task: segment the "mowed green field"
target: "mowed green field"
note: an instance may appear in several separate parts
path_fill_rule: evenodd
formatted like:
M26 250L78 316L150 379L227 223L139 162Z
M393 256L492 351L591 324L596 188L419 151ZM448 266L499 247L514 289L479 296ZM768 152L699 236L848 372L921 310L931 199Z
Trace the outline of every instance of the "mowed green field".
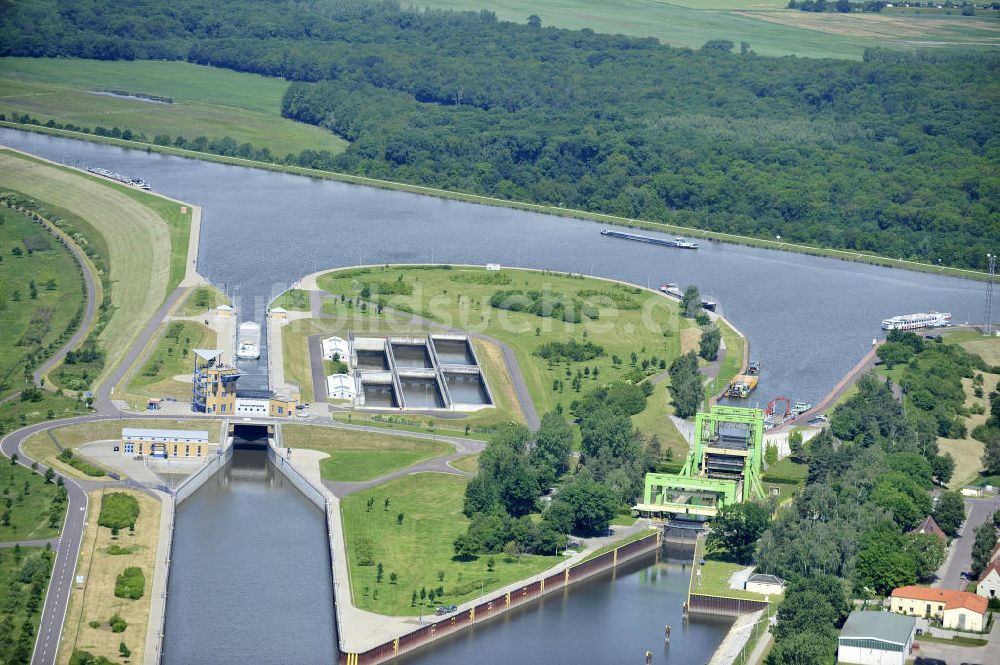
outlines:
M32 349L47 346L61 335L82 304L84 298L83 281L78 265L69 250L61 244L40 224L13 210L0 207L0 320L4 321L0 328L0 396L21 386L21 361Z
M97 126L126 128L144 133L149 142L158 134L180 135L189 140L202 136L212 139L230 136L240 144L248 142L259 148L266 147L275 155L297 154L305 149L343 151L347 142L320 128L280 117L281 99L288 85L285 80L179 62L153 61L112 62L71 59L0 58L0 113L27 113L43 122L50 120L93 128ZM117 98L94 93L108 90L170 98L171 104Z
M413 465L421 461L452 452L453 447L443 442L389 435L379 433L301 425L283 425L282 432L284 445L291 448L303 448L326 452L329 456L320 462L322 478L327 480L353 482L370 480Z
M653 37L673 46L696 48L713 39L728 39L738 46L741 41L749 42L753 51L761 55L861 59L864 48L896 45L900 47L958 45L965 47L994 47L1000 44L1000 27L992 17L962 17L957 10L953 16L915 17L884 16L875 14L820 14L783 9L788 3L777 0L679 0L669 3L658 0L554 0L541 4L527 0L428 0L424 5L434 8L469 10L490 9L501 19L523 23L531 13L540 16L543 25L574 29L589 28L600 33L618 33L643 37Z
M691 331L697 341L696 323L680 316L678 301L629 285L568 274L509 269L491 273L482 268L467 267L441 268L402 268L389 266L361 272L357 270L334 271L318 277L319 288L333 294L357 297L362 283L393 285L400 279L414 290L411 296L387 296L389 308L410 310L442 324L464 330L489 335L509 345L515 354L533 403L540 415L559 406L568 413L573 401L600 385L626 377L633 369L631 355L634 351L638 364L655 361L648 374L661 373L682 351L682 336ZM570 323L525 312L514 312L491 307L490 297L500 290L532 290L583 299L598 308L599 318ZM545 343L574 341L599 345L604 353L590 360L549 362L534 353ZM652 427L644 432L658 435L661 440L676 441L670 421L650 416L636 420ZM647 411L664 413L665 390L659 399L648 400ZM725 330L726 341L734 347L731 363L741 358L735 335ZM724 386L736 369L727 362L720 380ZM387 323L390 332L404 333L407 323ZM360 336L373 329L356 325L352 330ZM583 374L575 390L572 383L577 372Z
M434 473L420 473L399 478L367 490L351 494L341 502L345 540L347 544L352 598L357 607L381 614L414 616L433 613L436 606L450 604L458 605L482 594L536 574L560 562L562 557L528 555L509 559L503 554L481 556L467 561L455 559L453 547L454 538L467 531L469 520L462 513L463 497L468 478ZM443 588L444 596L438 600L412 603L413 591ZM383 565L383 580L377 582L377 565ZM369 556L370 565L361 565L364 556ZM493 571L487 569L490 557L494 560ZM394 572L399 577L394 584L390 579ZM368 499L374 499L371 510L367 509ZM397 521L401 513L404 521Z
M169 397L183 401L191 398L192 386L190 379L193 363L192 349L216 348L217 335L213 330L197 322L189 321L175 321L168 324L161 334L150 356L128 384L127 392L147 397Z

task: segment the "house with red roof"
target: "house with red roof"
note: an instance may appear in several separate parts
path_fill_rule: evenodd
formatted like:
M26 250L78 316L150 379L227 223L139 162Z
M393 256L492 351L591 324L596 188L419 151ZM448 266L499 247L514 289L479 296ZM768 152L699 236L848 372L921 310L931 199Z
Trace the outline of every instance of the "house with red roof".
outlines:
M947 546L948 539L947 535L942 531L932 516L928 515L922 520L920 524L909 532L912 534L931 534L936 536Z
M988 600L982 596L969 592L914 586L899 587L893 591L890 598L890 611L911 616L920 616L940 620L943 628L982 632L986 626Z

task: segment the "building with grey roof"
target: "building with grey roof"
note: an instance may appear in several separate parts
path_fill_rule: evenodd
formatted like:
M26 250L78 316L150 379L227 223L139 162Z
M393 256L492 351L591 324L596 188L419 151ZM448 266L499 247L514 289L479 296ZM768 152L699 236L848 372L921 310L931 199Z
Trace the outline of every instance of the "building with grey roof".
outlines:
M838 662L860 665L904 665L911 650L916 624L916 618L883 611L874 612L862 611L852 611L842 629L838 641Z

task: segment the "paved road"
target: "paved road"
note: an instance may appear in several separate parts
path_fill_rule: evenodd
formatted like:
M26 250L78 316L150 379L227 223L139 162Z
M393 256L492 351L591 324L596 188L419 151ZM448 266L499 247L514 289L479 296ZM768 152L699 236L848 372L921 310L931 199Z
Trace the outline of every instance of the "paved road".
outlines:
M311 371L313 387L314 402L326 403L328 399L325 362L322 350L322 339L330 335L321 333L307 337L310 359Z
M80 267L84 280L86 295L86 303L83 317L76 331L67 343L34 371L33 378L36 385L41 385L43 377L62 360L69 351L77 346L86 336L96 315L97 303L97 290L94 277L87 265L85 255L74 242L68 241L63 244L71 251Z
M914 651L913 655L942 659L948 665L959 665L963 663L972 663L986 665L1000 663L1000 621L995 621L989 636L981 636L988 640L988 645L977 647L970 647L921 641L919 636L914 639L919 645L919 649ZM976 637L967 633L959 633L955 631L947 631L935 628L931 632L936 636L949 636L960 635Z
M967 518L961 529L961 535L953 540L946 560L938 574L939 579L932 586L948 589L964 590L966 582L962 577L962 573L970 570L972 549L975 538L975 529L986 521L991 519L994 512L998 507L998 498L989 499L967 499L965 502Z
M0 542L0 549L8 548L12 548L16 546L27 547L41 547L50 546L54 548L58 542L58 538L54 538L52 539L32 540Z

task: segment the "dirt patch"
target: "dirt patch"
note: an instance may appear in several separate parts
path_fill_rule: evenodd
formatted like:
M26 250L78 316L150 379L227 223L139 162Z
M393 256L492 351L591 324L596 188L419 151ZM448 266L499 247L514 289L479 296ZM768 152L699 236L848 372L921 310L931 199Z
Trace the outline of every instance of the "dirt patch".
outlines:
M680 330L680 351L682 355L692 351L697 353L700 345L701 331L699 327L691 327Z

